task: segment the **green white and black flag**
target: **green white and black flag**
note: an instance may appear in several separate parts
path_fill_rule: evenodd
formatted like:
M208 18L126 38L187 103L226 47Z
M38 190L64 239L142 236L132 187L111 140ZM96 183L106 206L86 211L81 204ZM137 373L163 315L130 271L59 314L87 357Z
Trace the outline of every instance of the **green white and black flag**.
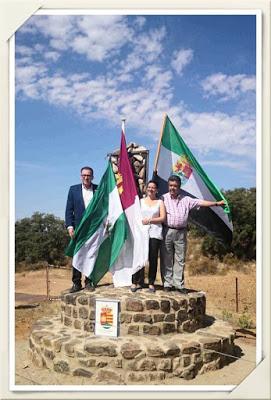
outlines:
M158 182L160 196L168 191L168 186L167 182L170 175L174 174L179 176L182 182L181 189L182 194L195 198L216 201L224 200L226 206L213 208L207 207L202 207L198 210L195 209L190 212L190 221L201 227L209 233L215 236L218 240L227 244L231 243L233 230L231 214L227 201L221 192L206 174L191 152L170 120L168 116L165 116L161 136L160 146L158 148L153 178Z

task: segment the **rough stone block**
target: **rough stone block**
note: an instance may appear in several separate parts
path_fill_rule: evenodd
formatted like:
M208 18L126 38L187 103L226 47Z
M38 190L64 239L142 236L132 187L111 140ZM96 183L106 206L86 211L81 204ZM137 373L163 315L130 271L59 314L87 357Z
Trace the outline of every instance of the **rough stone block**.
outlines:
M172 333L176 331L176 328L174 323L163 323L163 327L162 330L163 334L167 334Z
M170 301L168 300L161 300L160 304L161 310L164 313L169 313L170 311Z
M205 337L207 338L200 338L199 341L200 342L203 349L206 349L218 351L220 352L221 350L221 340L218 338L211 338Z
M124 383L124 381L121 373L115 372L114 370L106 369L100 369L97 374L96 376L97 382L108 383L120 384Z
M195 353L193 354L192 355L192 363L193 363L198 367L196 368L200 368L202 366L203 362L203 357L201 353Z
M97 368L102 368L108 365L108 362L107 361L97 360L96 365Z
M182 367L186 367L190 365L191 363L191 356L189 355L184 355L180 357L180 366Z
M151 357L164 357L165 355L165 354L162 348L158 345L149 345L147 348L147 355Z
M212 361L216 360L221 356L218 353L214 352L211 350L209 351L203 351L202 355L203 363L208 363Z
M43 361L41 356L34 350L33 352L32 359L33 364L38 367L41 368L43 367Z
M197 299L193 297L190 297L189 300L189 306L193 308L195 307L197 303Z
M55 352L60 352L63 344L68 341L70 340L70 335L67 336L62 338L56 339L53 343L53 348Z
M164 346L164 352L166 357L171 356L179 356L180 352L180 349L175 343L171 342L167 342Z
M92 377L93 373L89 371L82 368L79 368L75 369L72 373L73 376L80 376L89 378Z
M172 313L165 315L164 321L167 322L175 322L175 313Z
M128 330L128 334L130 335L134 335L138 336L139 334L139 325L129 325Z
M160 308L159 303L157 300L147 300L145 301L146 309L149 310L158 310Z
M71 318L67 316L65 316L64 319L64 325L67 326L71 326L72 324L72 320L73 322L72 318Z
M164 321L165 316L166 315L162 313L158 313L156 314L152 314L154 324L155 323Z
M188 380L193 379L196 375L196 369L194 364L191 364L191 365L183 369L183 371L180 376L182 378Z
M145 358L145 359L140 360L137 364L136 370L141 371L155 371L157 369L156 364L154 360Z
M183 372L184 368L183 368L179 366L180 367L175 368L173 371L173 375L178 377L182 377L181 376Z
M70 371L70 367L68 362L64 360L59 360L54 363L54 371L61 373L68 374Z
M200 353L201 349L200 348L200 344L196 342L187 342L189 343L185 343L181 344L181 350L182 354L187 354Z
M90 320L94 321L95 319L95 310L90 310L89 317Z
M219 358L216 360L214 360L206 364L203 364L202 368L200 369L198 373L201 374L203 374L210 371L214 371L218 369L220 369L220 360Z
M70 305L66 305L65 308L65 314L70 317L72 313L72 306Z
M143 325L143 334L154 335L155 335L157 336L161 334L161 328L159 326L155 325Z
M149 314L145 313L141 313L139 314L134 314L133 319L134 322L143 322L150 323L151 325L152 321L152 316Z
M191 333L196 331L194 330L196 330L198 326L197 327L197 322L194 320L188 320L184 321L181 325L181 332L187 332Z
M66 294L64 297L64 301L67 305L68 304L76 305L76 301L78 294L76 293L68 293L70 294Z
M79 297L78 295L77 302L81 305L88 305L88 297L85 295L80 295Z
M55 358L55 354L54 353L51 349L45 348L44 353L44 355L45 357L51 359L49 360L53 360Z
M181 309L187 309L188 305L187 299L182 298L182 299L179 300L179 305Z
M50 332L46 330L36 330L35 332L35 329L32 333L32 337L36 343L41 344L42 340L42 338L46 336L46 335L50 335Z
M64 344L64 351L66 355L70 357L74 357L75 354L74 353L75 348L74 350L74 348L76 344L80 343L79 340L74 339L69 342Z
M164 380L166 376L165 372L151 372L147 375L150 381L159 381L157 382Z
M94 332L94 323L90 321L84 321L84 331L90 332Z
M75 307L73 307L73 311L72 314L73 318L78 318L78 309Z
M143 304L141 300L131 298L127 298L126 301L125 306L127 311L133 311L138 312L143 311L144 308Z
M170 359L163 359L165 360L161 360L158 364L157 369L160 370L168 372L171 372L172 370L172 360Z
M180 309L180 305L178 301L174 299L171 300L171 305L174 311L178 311Z
M121 350L120 351L124 359L134 359L136 355L138 355L141 351L141 349L139 345L135 343L131 342L126 342L121 346Z
M90 343L85 344L84 348L88 353L99 356L106 356L113 357L117 356L116 345L115 345L111 342L103 342L95 343L88 342Z
M76 319L75 321L74 319L74 328L77 329L81 329L82 327L82 322L80 320Z
M138 383L142 382L142 383L146 382L147 378L146 374L131 372L127 374L127 380L133 382L140 382Z
M120 314L120 322L121 324L126 323L130 323L132 319L132 315L128 313L122 312Z
M86 367L95 367L96 365L96 359L92 359L94 358L90 359L81 359L80 358L79 363L82 365Z
M91 295L93 296L90 296L88 300L88 305L89 303L90 308L95 308L96 304L96 299L95 295Z
M75 349L74 353L75 357L80 358L86 358L86 354L82 351L78 350Z
M182 322L188 319L187 311L186 308L183 308L179 309L179 310L176 315L176 319L180 322Z
M122 358L119 357L119 358L114 359L113 362L113 366L116 368L122 368Z
M179 366L180 368L180 363L181 357L174 357L172 360L172 369L174 372L176 368L177 369Z
M87 319L88 317L88 309L87 307L83 307L83 306L79 308L79 317L83 319Z

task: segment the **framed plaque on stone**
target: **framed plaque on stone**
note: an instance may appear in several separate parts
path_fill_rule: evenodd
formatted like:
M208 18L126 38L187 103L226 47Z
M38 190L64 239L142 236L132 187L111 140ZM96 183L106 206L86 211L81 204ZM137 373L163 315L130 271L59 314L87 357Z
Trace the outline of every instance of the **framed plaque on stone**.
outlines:
M95 318L95 336L119 337L119 319L120 301L113 299L96 299Z

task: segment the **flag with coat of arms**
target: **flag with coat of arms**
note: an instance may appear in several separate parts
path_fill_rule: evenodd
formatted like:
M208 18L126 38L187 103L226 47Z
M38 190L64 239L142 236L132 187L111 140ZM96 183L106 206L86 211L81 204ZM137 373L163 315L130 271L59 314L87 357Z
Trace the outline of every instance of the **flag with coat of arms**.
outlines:
M181 194L196 198L213 201L217 201L224 200L226 206L213 208L207 207L201 207L199 210L195 209L190 211L189 218L191 222L199 226L225 244L230 244L232 240L232 236L233 228L231 214L227 201L222 193L206 174L166 114L163 124L160 146L158 148L154 170L153 179L157 181L159 188L159 194L161 195L168 192L168 178L174 174L180 177L181 181Z

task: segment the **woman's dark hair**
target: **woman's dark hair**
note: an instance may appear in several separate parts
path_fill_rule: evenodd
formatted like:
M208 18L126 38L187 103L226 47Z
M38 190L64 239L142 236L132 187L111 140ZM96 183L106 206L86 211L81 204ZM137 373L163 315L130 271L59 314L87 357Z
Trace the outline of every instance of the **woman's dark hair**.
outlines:
M154 180L149 180L147 183L146 188L150 183L155 184L155 185L158 190L158 183Z

